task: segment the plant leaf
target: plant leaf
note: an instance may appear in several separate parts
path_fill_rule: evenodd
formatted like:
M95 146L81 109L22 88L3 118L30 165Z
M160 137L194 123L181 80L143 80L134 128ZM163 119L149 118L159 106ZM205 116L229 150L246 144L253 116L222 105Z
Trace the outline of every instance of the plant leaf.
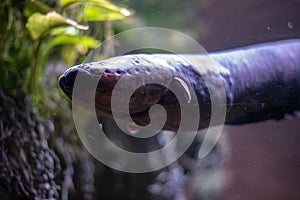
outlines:
M50 12L46 15L40 13L36 13L32 15L28 18L28 22L26 23L26 27L29 31L33 39L35 39L35 40L39 38L50 30L55 27L69 25L73 26L79 29L86 30L89 28L86 26L81 25L76 22L66 18L59 14L55 12Z
M69 26L65 27L61 27L53 28L50 33L50 35L54 36L55 35L79 35L80 33L80 31L76 28L72 26Z
M82 18L83 20L94 21L117 20L122 19L130 15L131 13L127 9L123 8L117 8L109 6L103 6L95 4L88 4L86 5L85 5Z
M132 14L132 12L126 8L120 7L106 0L60 0L62 7L64 7L77 3L85 4L83 15L79 17L79 19L88 20L98 20L96 21L111 20L122 19Z
M68 35L59 35L54 37L50 40L49 44L52 46L70 44L78 44L82 45L87 48L96 48L100 43L99 41L90 36L69 35Z
M106 7L110 7L112 9L119 8L119 7L109 1L105 0L60 0L60 3L62 7L64 7L68 6L72 4L78 3L87 4L91 3L96 4L100 6Z
M33 13L38 12L45 14L51 11L52 10L54 9L52 8L40 1L32 0L27 0L25 1L24 16L28 17L33 14Z
M55 46L59 45L63 45L61 47L61 57L67 65L71 65L75 62L79 55L79 54L83 55L86 54L89 48L96 48L100 43L99 41L90 36L72 35L56 35L50 39L47 43L45 49L49 50Z
M78 56L78 52L76 48L76 47L75 43L74 45L67 45L63 46L63 47L61 51L61 56L66 65L73 65L75 61Z

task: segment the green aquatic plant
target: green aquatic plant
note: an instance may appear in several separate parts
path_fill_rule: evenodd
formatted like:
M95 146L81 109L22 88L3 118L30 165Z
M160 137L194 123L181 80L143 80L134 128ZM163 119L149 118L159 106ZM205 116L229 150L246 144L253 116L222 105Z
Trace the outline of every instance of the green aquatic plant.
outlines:
M72 65L81 55L85 55L89 49L97 47L103 39L102 35L91 34L91 30L95 24L101 27L101 24L114 20L120 20L130 15L131 11L124 7L118 6L106 0L89 0L85 1L79 0L62 0L58 1L50 0L27 0L23 2L10 0L6 0L0 6L0 21L2 25L0 29L0 36L2 41L0 43L0 73L3 75L0 81L0 85L7 93L14 94L21 88L31 94L34 104L42 100L44 95L42 87L44 71L49 58L63 61L67 65ZM106 31L102 30L102 33Z

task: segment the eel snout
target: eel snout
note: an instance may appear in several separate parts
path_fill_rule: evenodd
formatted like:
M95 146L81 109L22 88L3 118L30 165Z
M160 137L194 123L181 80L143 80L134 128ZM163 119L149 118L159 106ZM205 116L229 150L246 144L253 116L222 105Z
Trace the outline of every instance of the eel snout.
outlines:
M111 115L111 98L117 82L123 77L126 79L125 84L121 84L121 87L115 91L115 97L123 102L117 106L117 111L121 113L124 112L124 102L125 104L124 94L129 92L128 90L133 88L135 84L130 74L127 73L126 70L118 68L95 67L88 63L69 68L66 72L59 77L59 85L64 93L71 99L83 107L88 109L90 107L89 102L94 100L98 116L104 113ZM146 84L140 87L137 87L128 102L131 114L138 113L146 110L152 105L158 103L165 88L155 84ZM81 86L79 94L74 96L73 91L76 80L76 86ZM92 87L96 85L96 90Z
M73 67L69 69L66 72L60 76L58 82L60 87L67 96L71 99L72 99L72 93L76 77L78 73L79 69L79 67Z

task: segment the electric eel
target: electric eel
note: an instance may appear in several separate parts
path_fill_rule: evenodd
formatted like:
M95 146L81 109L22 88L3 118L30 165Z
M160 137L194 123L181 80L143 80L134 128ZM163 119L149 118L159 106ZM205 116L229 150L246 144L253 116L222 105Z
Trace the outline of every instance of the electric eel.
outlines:
M129 112L134 122L139 125L147 125L150 121L149 110L155 103L163 106L168 115L163 130L176 130L180 123L180 116L181 112L179 102L175 95L167 86L177 87L188 105L192 98L197 98L200 111L199 129L208 128L211 117L211 92L208 88L213 88L213 94L218 96L218 89L224 88L226 103L218 106L226 108L225 124L236 125L257 122L272 119L283 119L287 113L293 115L300 109L300 39L293 39L247 46L235 49L196 55L156 54L137 54L120 56L97 62L85 63L69 68L59 79L59 85L67 96L72 99L72 92L77 74L81 71L86 80L100 78L95 95L87 91L83 91L84 96L95 99L95 107L98 116L112 117L111 102L112 93L116 84L122 77L125 81L124 88L134 88L139 82L159 82L163 84L145 84L135 90L129 101ZM85 108L84 99L73 99L77 103ZM215 67L205 61L207 57L214 62ZM123 113L121 104L118 112ZM122 98L122 95L116 95L117 98ZM191 95L194 90L195 96Z

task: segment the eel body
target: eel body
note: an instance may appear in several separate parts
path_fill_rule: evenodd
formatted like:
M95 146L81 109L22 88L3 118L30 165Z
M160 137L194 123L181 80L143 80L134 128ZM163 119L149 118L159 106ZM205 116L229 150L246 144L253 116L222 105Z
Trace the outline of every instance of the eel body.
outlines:
M225 123L234 125L262 121L269 119L282 119L287 114L294 114L300 107L300 39L295 39L255 45L224 51L210 53L206 55L189 55L157 54L149 55L141 54L120 56L97 62L87 63L75 66L67 70L59 79L60 86L67 96L71 99L74 84L76 77L79 72L89 80L101 78L97 86L96 93L83 91L84 97L95 99L96 112L100 116L112 116L111 107L112 92L117 82L122 78L126 81L122 89L134 88L139 82L158 82L163 84L145 84L135 90L129 101L129 111L132 118L138 125L146 125L150 122L149 109L153 104L160 104L166 109L167 119L163 129L170 130L176 130L180 123L180 106L178 100L172 91L165 86L178 87L187 103L193 98L197 99L200 111L199 129L208 127L211 117L212 94L218 96L220 87L225 89L226 103L217 106L227 108ZM72 99L85 108L84 99ZM210 63L206 61L208 57L217 67L212 67ZM121 105L117 108L121 114L125 107ZM117 93L116 97L122 99L122 95ZM207 89L213 87L213 94ZM195 91L195 96L191 95L191 91Z

